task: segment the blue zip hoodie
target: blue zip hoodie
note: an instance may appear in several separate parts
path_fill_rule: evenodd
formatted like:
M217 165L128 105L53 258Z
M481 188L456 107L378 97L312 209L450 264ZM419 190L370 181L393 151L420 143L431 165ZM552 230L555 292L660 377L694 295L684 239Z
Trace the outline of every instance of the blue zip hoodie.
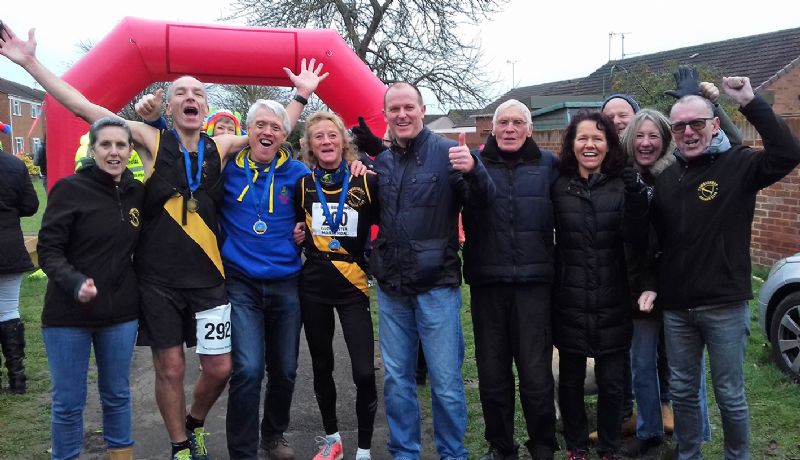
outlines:
M249 187L243 164L249 149L245 149L227 164L223 172L224 188L224 200L220 213L224 242L222 246L222 258L226 271L230 268L251 278L262 280L278 280L297 276L301 270L300 250L294 242L292 233L296 222L294 199L295 182L311 171L302 163L292 159L290 152L282 147L278 154L278 160L272 184L268 184L269 168L249 161L251 186ZM267 225L267 231L259 235L252 229L259 218L257 207L268 185L273 189L267 192L260 217Z

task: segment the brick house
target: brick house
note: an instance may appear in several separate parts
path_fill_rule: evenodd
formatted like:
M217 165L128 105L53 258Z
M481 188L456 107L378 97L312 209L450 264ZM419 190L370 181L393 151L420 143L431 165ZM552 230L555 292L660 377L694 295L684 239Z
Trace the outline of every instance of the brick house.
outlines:
M786 119L796 135L800 136L800 28L785 30L704 44L608 62L584 78L514 88L484 108L481 114L475 117L476 132L484 137L491 131L491 118L496 107L504 101L513 98L529 105L534 115L534 137L540 146L555 151L559 151L564 129L558 129L558 122L564 127L569 123L570 110L597 107L597 102L612 92L613 74L627 69L646 68L656 72L672 71L675 64L695 64L715 70L719 75L734 76L749 76L755 90L772 104L774 110ZM789 176L760 193L757 201L752 233L751 253L754 265L769 266L777 260L800 251L800 169L796 169ZM746 124L740 127L746 144L760 146L760 139L752 127Z
M10 134L0 133L0 140L3 145L3 150L10 153L32 155L44 139L45 130L44 115L42 110L45 92L24 85L0 78L0 122L11 126L12 131Z

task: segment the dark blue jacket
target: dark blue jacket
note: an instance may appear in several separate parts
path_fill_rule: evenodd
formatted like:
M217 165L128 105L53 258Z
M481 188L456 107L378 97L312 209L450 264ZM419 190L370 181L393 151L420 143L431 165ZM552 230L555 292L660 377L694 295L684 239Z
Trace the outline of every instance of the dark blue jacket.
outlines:
M497 283L552 283L554 278L554 219L550 188L558 177L556 157L552 152L540 149L532 139L528 138L518 152L500 153L495 137L490 135L480 157L496 189L494 201L489 206L472 204L465 207L463 214L463 222L466 235L466 243L464 249L464 276L467 283L474 285Z
M454 170L449 163L448 150L457 143L434 134L429 129L423 129L416 138L410 141L404 151L396 145L378 155L375 160L374 170L378 175L378 194L380 206L379 230L370 259L370 269L384 291L394 295L418 294L436 287L459 286L461 282L458 235L458 216L463 203L475 200L489 202L494 194L494 188L481 162L476 159L474 170L466 175Z

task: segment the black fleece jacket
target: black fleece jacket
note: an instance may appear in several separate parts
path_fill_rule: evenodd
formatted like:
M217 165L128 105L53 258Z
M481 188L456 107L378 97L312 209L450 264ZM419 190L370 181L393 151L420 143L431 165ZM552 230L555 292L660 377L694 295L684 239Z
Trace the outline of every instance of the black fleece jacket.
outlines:
M704 155L688 160L680 158L656 179L653 209L654 222L662 252L658 265L658 304L664 310L676 310L728 304L752 299L750 247L752 224L757 193L762 189L778 181L792 171L800 162L800 144L783 121L762 98L757 97L740 110L761 135L764 145L761 151L744 146L735 146L725 152Z
M108 174L95 166L91 166L57 182L51 191L39 234L38 250L40 265L49 278L42 317L43 326L87 327L108 325L132 320L138 317L138 289L132 259L141 226L141 208L144 196L144 187L127 169L117 185ZM93 279L98 292L96 297L88 303L81 303L76 299L80 287L87 278Z

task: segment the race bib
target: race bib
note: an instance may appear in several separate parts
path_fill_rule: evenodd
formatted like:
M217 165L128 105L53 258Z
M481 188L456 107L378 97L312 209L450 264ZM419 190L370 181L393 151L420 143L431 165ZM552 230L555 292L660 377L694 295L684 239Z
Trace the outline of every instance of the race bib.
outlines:
M196 332L197 338L196 353L204 355L217 355L231 352L231 323L230 319L231 307L230 303L227 304L210 309L195 314L196 322Z
M316 236L357 237L358 221L358 212L346 204L338 230L334 235L324 215L321 203L315 202L312 206L312 234ZM332 216L336 216L338 208L338 203L329 203L330 212Z

